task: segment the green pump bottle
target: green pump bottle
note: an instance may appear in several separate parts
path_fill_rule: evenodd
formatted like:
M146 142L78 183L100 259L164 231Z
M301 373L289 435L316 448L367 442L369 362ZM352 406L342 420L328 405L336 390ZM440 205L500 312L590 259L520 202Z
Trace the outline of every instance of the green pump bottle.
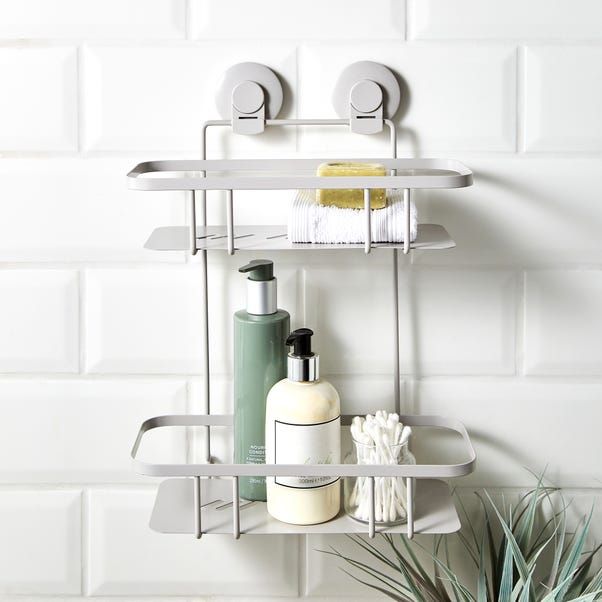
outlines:
M290 316L288 312L277 308L277 281L273 274L273 262L269 260L253 260L238 270L249 275L247 281L247 307L234 314L234 463L265 464L265 414L267 394L275 383L286 377L286 339L290 330ZM240 496L248 500L266 501L266 486L264 477L241 477L239 481Z

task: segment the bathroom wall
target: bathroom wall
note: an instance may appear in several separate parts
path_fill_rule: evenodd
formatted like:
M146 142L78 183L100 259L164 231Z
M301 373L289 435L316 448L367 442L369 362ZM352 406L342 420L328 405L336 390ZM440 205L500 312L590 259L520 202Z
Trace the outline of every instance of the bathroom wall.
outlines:
M467 424L480 454L477 472L460 482L463 497L482 485L511 494L534 483L528 469L543 470L574 499L574 516L601 500L602 338L602 4L596 0L456 0L344 0L291 2L228 0L2 0L0 10L0 594L30 600L115 596L122 600L234 598L260 601L305 596L317 601L375 597L355 584L315 549L349 545L341 538L193 538L157 535L147 527L156 482L133 475L127 458L140 421L152 415L198 411L201 404L200 264L183 254L143 251L145 238L155 226L185 223L185 204L181 194L128 192L124 174L141 159L198 157L200 122L217 116L213 97L220 74L231 64L252 59L273 67L286 83L283 117L332 117L330 91L341 68L358 59L382 61L403 77L405 100L398 116L401 156L440 156L461 159L475 171L475 186L465 190L416 193L421 221L443 223L458 243L454 251L418 252L400 260L402 315L402 392L405 411L455 415ZM294 313L294 322L315 328L324 369L341 389L345 412L392 407L391 252L274 253L282 305ZM208 142L211 157L384 155L386 140L329 131L288 129L252 139L212 132ZM242 253L232 258L210 255L212 367L216 410L229 410L231 312L244 305L244 286L235 268L251 256ZM289 193L237 195L237 223L285 223ZM198 441L176 431L156 442L153 451L175 460L196 455ZM223 198L218 194L209 199L210 220L223 222ZM227 446L220 441L215 452L227 456ZM602 540L602 523L597 519L594 529Z

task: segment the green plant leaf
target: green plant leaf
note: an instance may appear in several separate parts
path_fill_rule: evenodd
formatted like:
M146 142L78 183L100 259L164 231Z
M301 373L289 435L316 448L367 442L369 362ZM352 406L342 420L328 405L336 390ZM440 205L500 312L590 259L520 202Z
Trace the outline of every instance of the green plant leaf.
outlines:
M416 601L406 596L396 595L389 591L381 587L362 580L345 570L341 569L347 575L357 582L377 591L398 602L423 602L421 599Z
M439 559L435 554L431 554L434 561L438 567L442 570L451 586L457 599L461 600L464 602L474 602L474 598L469 590L459 582L458 578L448 566ZM429 553L424 547L417 543L415 544L426 552Z
M486 531L483 530L481 541L479 548L479 560L478 564L479 570L477 585L477 602L487 602L488 595L487 594L487 588L485 566L485 560L484 556L485 544Z
M390 568L396 571L397 565L386 557L380 550L373 545L363 539L358 535L355 536L348 533L347 537L356 545L357 545L376 558L380 562L384 564Z
M506 543L503 566L498 602L511 602L513 586L513 568L511 544L508 540Z
M530 602L530 595L532 580L532 574L530 574L527 582L522 585L522 588L517 602Z
M425 587L435 602L440 602L441 600L440 593L435 582L433 581L412 549L412 547L406 538L401 534L399 538L412 561L414 566L419 572L422 578L423 587ZM389 534L390 544L396 553L401 555L394 543L392 536Z
M602 588L602 568L600 568L596 574L592 577L589 583L585 588L582 593L585 594L589 594L598 591Z
M566 595L570 598L583 594L587 582L591 580L590 573L594 558L602 547L602 545L598 545L595 549L585 554L585 560L580 564L575 573L569 588Z
M561 515L557 533L559 533L559 538L556 542L554 557L550 574L546 585L552 590L557 584L558 574L560 568L560 564L564 548L566 529L566 507L563 503L563 510Z
M538 480L536 487L531 493L529 502L525 509L524 513L519 514L516 519L516 532L515 536L518 546L525 552L532 535L537 510L540 505L540 493L542 486L542 482L544 477L542 473Z
M492 600L495 601L499 598L499 587L503 563L503 542L500 543L499 547L496 547L488 507L486 502L479 492L474 492L479 500L485 516L486 526L488 536L491 571Z
M526 561L515 539L511 529L506 523L486 491L485 493L491 502L493 508L497 515L501 526L504 531L508 542L512 550L513 559L521 578L526 583L528 579L529 571ZM512 523L512 517L510 512L509 520L510 526Z
M574 575L575 572L580 559L589 529L593 512L593 507L588 517L578 536L573 540L570 551L564 564L560 572L559 579L561 582L565 582L563 587L557 595L555 602L563 602L564 596L569 587L569 583L565 581L568 576Z
M451 602L451 599L445 586L445 582L441 576L441 571L438 564L437 560L439 552L439 548L443 540L443 536L435 537L434 544L434 551L432 555L435 578L435 583L442 600L446 600L447 602Z
M455 498L456 498L464 516L466 523L468 526L473 539L474 545L475 548L473 549L467 545L467 549L471 549L472 555L476 558L474 551L479 549L479 539L471 521L465 506L460 496L456 494ZM460 534L460 532L457 533Z
M591 602L595 600L596 596L602 593L602 589L597 592L577 597L579 598L575 598L565 601L568 602Z
M406 587L393 578L361 562L345 556L339 552L324 552L333 555L345 561L350 565L380 582L385 586L393 590L396 594L405 595L404 589L410 592L409 588Z

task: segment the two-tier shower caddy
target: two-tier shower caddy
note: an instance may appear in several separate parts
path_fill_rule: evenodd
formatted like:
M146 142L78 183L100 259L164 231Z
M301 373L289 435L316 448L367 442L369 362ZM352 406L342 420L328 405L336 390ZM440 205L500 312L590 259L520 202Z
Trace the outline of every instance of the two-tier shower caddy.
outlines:
M242 534L368 533L371 538L380 530L407 533L452 533L461 527L447 483L441 479L463 476L474 470L476 456L465 428L458 420L436 416L401 416L401 420L419 432L421 426L445 429L460 435L466 449L466 460L456 464L378 465L256 465L212 463L211 451L211 427L232 427L232 416L212 414L210 402L210 368L207 251L266 250L363 249L368 254L375 248L392 251L392 311L394 323L394 393L396 412L400 412L398 249L407 254L412 249L447 249L456 246L442 225L419 224L416 240L410 243L410 197L412 189L458 188L472 185L472 172L458 161L442 159L398 159L396 127L391 119L400 104L400 87L394 74L381 64L364 61L346 67L336 85L332 99L340 119L275 119L282 105L282 85L271 69L256 63L241 63L228 69L218 90L217 106L224 119L205 122L202 128L201 160L152 161L139 164L127 175L130 189L188 191L189 226L156 228L145 245L154 250L179 250L201 255L202 291L199 308L204 324L204 413L200 415L172 415L149 418L141 426L131 454L135 470L142 475L170 478L161 482L149 526L160 533L192 533L198 538L207 533L231 533L237 538ZM378 133L386 126L390 133L391 158L368 159L384 164L389 174L381 177L316 177L317 165L329 159L206 160L206 134L209 127L228 127L238 134L260 134L268 126L346 126L359 135ZM296 190L300 189L363 189L365 206L365 242L361 244L296 244L287 240L287 226L235 226L233 196L235 190ZM309 476L368 477L372 493L371 517L367 527L342 513L332 521L312 526L288 525L270 517L263 502L249 502L240 499L238 481L240 476ZM155 464L138 459L139 446L148 430L175 426L205 428L203 464ZM404 243L372 243L371 238L370 188L400 189L404 190ZM407 485L407 524L385 528L374 524L374 477L404 477ZM226 191L226 226L207 226L206 190ZM349 425L351 416L342 416L342 425Z

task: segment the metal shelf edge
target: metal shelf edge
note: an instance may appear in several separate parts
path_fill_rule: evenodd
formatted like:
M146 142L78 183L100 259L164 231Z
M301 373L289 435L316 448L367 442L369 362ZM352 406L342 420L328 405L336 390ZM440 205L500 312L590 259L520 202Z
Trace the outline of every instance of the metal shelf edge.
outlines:
M473 182L472 171L457 160L432 158L418 159L393 159L371 158L370 162L379 162L389 169L402 170L429 170L447 173L425 173L362 177L322 177L314 175L265 175L258 176L242 175L207 175L206 172L259 171L271 172L284 171L315 170L320 163L329 160L321 159L273 159L251 160L183 160L149 161L138 164L127 175L129 189L150 191L167 190L288 190L301 189L388 188L399 189L458 188L471 186Z
M269 515L265 503L240 500L240 534L305 534L366 533L369 525L350 518L342 512L333 520L315 525L293 525L281 522ZM195 534L193 503L193 479L179 479L168 479L162 482L157 493L150 521L150 528L160 533ZM416 533L432 534L452 533L460 529L460 523L449 487L444 481L433 479L419 480L416 487L414 529ZM229 480L208 479L202 481L201 498L202 502L201 521L203 534L232 534L232 500ZM376 526L376 532L408 533L406 524L389 527Z
M131 452L131 457L134 469L139 474L156 477L198 477L271 476L384 476L407 477L420 479L439 478L454 478L464 476L473 472L476 464L476 453L465 427L461 422L453 418L438 416L401 415L399 420L413 427L433 427L454 431L462 437L467 451L467 460L456 464L375 465L342 464L320 465L277 464L259 464L255 465L241 464L162 464L146 462L138 458L138 451L146 432L158 428L178 426L228 426L232 424L232 415L170 415L151 418L142 423ZM349 415L342 419L343 424L349 424Z
M235 226L234 231L235 250L337 250L364 249L364 243L332 244L293 243L287 239L287 226ZM166 226L156 228L145 243L145 248L160 251L190 251L190 229L186 226ZM410 248L414 250L443 250L453 248L457 245L444 227L437 224L419 224L416 240L411 243ZM198 226L197 231L197 250L228 251L228 240L225 226ZM397 243L372 243L372 249L391 248L403 249L404 242Z

